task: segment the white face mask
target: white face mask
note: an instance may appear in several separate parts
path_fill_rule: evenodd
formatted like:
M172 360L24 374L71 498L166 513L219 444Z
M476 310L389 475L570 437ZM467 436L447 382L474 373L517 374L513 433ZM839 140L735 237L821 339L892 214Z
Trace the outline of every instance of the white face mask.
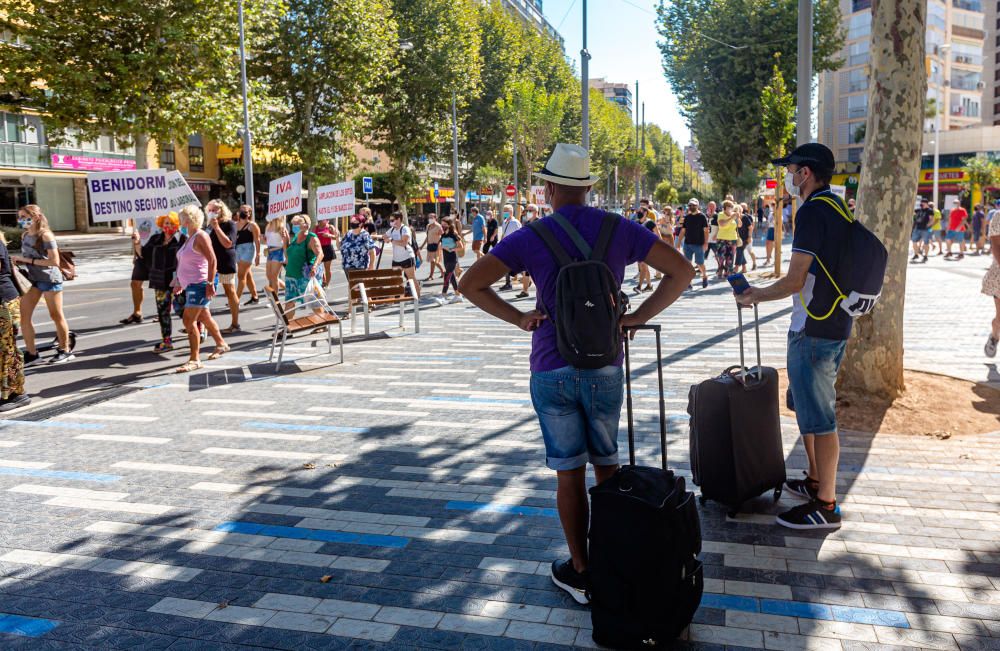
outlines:
M794 184L794 179L795 173L791 172L786 172L784 181L785 189L788 194L793 197L798 197L800 193L800 188Z

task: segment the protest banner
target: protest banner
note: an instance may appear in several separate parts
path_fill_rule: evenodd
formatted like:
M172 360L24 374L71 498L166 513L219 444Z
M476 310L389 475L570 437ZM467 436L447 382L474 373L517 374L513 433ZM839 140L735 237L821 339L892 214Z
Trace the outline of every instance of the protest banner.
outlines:
M301 195L302 189L302 172L296 172L287 176L272 180L269 187L267 218L269 220L282 216L301 213L302 209Z
M173 170L167 173L168 192L169 202L169 210L178 212L186 206L191 205L201 207L201 202L195 194L179 171Z
M548 205L545 200L544 186L532 185L530 189L532 198L531 202L538 206L539 208L548 207Z
M318 220L331 219L353 215L355 211L355 189L353 180L322 186L317 189L317 209L316 214Z
M94 222L109 222L146 217L154 217L169 212L169 202L167 192L166 171L162 169L88 173L86 180L90 205Z

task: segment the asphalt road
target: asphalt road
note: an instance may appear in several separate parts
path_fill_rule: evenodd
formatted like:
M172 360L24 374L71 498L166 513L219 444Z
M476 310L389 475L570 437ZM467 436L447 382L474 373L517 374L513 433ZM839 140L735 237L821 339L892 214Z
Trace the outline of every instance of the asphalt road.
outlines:
M77 333L76 360L56 365L47 364L46 357L54 354L54 350L43 353L43 361L26 369L26 387L33 400L30 406L4 414L9 418L17 418L65 402L79 403L123 385L163 383L164 378L187 359L186 337L180 331L180 318L173 319L175 351L162 355L151 352L160 339L153 292L147 289L144 293L143 323L123 326L118 323L132 312L129 282L131 266L127 237L106 235L74 238L71 244L62 242L64 248L72 248L77 255L78 279L64 284L64 311L71 329ZM269 341L275 317L261 290L261 304L242 308L240 323L243 331L225 338L235 350L260 347ZM337 259L333 266L333 281L327 291L328 299L335 308L346 310L346 280ZM34 319L39 347L52 341L56 332L43 304L36 309ZM229 310L223 298L215 298L211 310L222 329L230 324ZM254 273L258 288L262 289L266 284L263 263ZM438 276L427 287L427 293L440 291L440 280ZM387 248L380 266L391 266L390 252ZM470 250L462 266L470 266L474 257ZM202 345L203 356L212 350L211 341ZM427 273L425 264L417 272L417 278L425 278ZM242 303L250 298L245 293Z

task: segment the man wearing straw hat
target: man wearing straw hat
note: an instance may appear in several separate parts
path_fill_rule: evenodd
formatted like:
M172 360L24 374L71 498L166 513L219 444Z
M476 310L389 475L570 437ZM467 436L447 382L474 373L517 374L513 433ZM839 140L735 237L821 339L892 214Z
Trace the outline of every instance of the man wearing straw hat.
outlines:
M552 580L581 604L588 603L586 579L589 508L585 483L587 463L594 465L598 483L611 476L618 468L617 434L623 395L622 356L604 368L586 369L572 367L559 353L555 328L556 280L560 267L534 228L523 228L505 238L464 274L459 289L472 303L492 315L533 334L530 360L532 401L538 417L546 451L546 465L557 472L557 505L571 557L552 564ZM604 259L620 287L627 265L642 261L664 274L664 279L645 302L621 319L622 326L642 325L673 303L690 283L694 272L680 254L647 229L619 217ZM589 153L580 146L558 143L542 172L534 174L545 183L545 201L593 249L607 212L585 205L588 193L598 178L590 173ZM501 298L491 287L500 277L527 271L537 285L535 309L524 312ZM584 256L555 216L546 217L536 222L536 228L548 228L569 255Z

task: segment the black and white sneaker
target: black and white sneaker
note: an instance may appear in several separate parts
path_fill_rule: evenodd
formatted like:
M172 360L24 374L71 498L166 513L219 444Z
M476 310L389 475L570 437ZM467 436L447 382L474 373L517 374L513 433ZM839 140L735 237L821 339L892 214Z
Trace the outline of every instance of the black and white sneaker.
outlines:
M58 364L70 361L75 359L75 355L74 355L69 351L65 351L57 349L56 355L52 357L49 361L50 364Z
M27 394L21 393L23 394L12 394L7 398L0 401L0 412L5 412L29 405L31 403L31 399Z
M826 509L826 504L817 499L813 499L807 502L776 516L776 523L792 529L801 530L836 529L840 528L842 519L839 505L834 504L834 509Z
M576 571L571 560L553 561L551 568L551 575L553 583L564 590L578 603L584 605L588 605L590 600L587 591L587 582L586 575Z
M31 353L26 350L23 354L24 362L24 366L27 367L32 365L37 364L40 359L40 355L37 353Z
M991 335L988 338L987 342L984 347L984 352L987 357L993 358L996 356L998 343L998 339Z
M784 491L790 495L799 499L809 501L815 499L818 493L818 482L810 478L806 472L803 472L805 479L787 480L784 485Z

